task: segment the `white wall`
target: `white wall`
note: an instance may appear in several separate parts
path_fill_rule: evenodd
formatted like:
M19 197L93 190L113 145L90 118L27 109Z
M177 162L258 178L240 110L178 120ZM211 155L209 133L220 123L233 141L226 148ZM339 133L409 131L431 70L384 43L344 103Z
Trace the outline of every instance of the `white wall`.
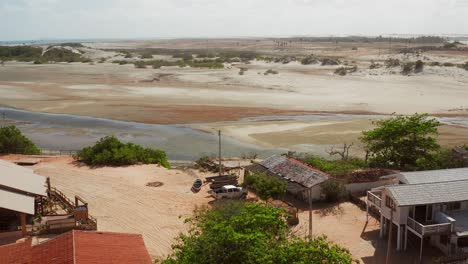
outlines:
M398 224L406 224L407 222L407 218L409 214L410 206L406 206L404 207L396 207L396 209L393 213L393 221ZM391 215L390 212L390 208L389 208L385 205L386 197L388 194L386 190L384 189L382 193L381 213L385 218L390 219Z
M383 180L374 182L354 183L345 184L345 188L347 193L361 192L365 192L370 190L374 188L386 185L391 185L395 183L393 180L389 179L387 180Z

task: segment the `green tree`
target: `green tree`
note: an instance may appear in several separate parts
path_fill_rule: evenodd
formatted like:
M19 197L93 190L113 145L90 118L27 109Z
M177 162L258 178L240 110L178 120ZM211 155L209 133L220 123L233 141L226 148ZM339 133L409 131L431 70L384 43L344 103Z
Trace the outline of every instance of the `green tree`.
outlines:
M0 127L0 153L5 154L11 153L22 154L40 154L40 151L32 141L23 135L19 129L15 126L9 126L5 127Z
M244 181L244 186L254 189L257 194L261 199L266 200L273 198L278 198L283 195L286 191L287 183L279 179L274 177L268 176L264 173L259 173L253 174L247 176Z
M165 264L188 263L206 264L235 263L276 263L280 264L293 263L352 263L352 257L347 249L331 244L323 236L307 242L292 236L285 221L285 216L282 210L263 203L248 203L236 201L217 202L212 208L204 207L196 211L194 217L187 220L192 225L187 235L181 234L178 243L172 246L176 251L165 260L161 262Z
M167 168L171 168L164 151L150 148L144 148L138 145L131 143L123 143L113 136L106 136L108 137L101 138L94 146L86 147L78 152L75 158L83 162L88 165L97 166L114 166L131 165L140 163L147 164L159 164Z
M362 140L370 156L370 161L371 165L388 168L403 169L407 169L412 170L417 169L417 160L423 158L430 159L432 152L438 150L440 147L437 142L438 128L441 124L437 120L428 118L428 114L415 114L411 116L398 116L388 119L380 120L374 123L378 126L375 129L363 132Z

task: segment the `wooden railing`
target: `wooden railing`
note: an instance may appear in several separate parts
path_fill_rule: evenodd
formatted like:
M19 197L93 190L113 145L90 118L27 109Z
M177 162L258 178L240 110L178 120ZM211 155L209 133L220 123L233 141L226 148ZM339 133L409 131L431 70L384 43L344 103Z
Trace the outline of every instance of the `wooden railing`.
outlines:
M51 187L49 196L50 195L51 197L55 197L62 201L63 203L67 208L63 208L66 210L70 212L73 210L74 206L74 204L72 200L71 200L64 194L59 190L53 187Z
M433 224L431 225L424 225L420 223L414 219L408 216L407 221L407 226L422 236L429 235L445 233L450 233L452 229L452 223Z
M381 203L382 199L380 197L369 191L367 193L367 200L379 208L381 207Z

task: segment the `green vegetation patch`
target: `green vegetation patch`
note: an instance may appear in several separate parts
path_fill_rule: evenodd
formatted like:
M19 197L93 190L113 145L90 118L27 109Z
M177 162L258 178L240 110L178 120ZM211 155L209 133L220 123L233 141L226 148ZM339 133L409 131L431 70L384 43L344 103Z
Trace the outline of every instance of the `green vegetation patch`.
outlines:
M276 199L282 196L286 191L287 183L275 177L269 176L263 173L257 174L252 174L248 176L244 179L244 187L248 187L253 189L261 199L266 200L272 198Z
M167 168L171 168L164 151L150 148L144 148L138 145L131 143L123 143L113 136L106 136L108 137L101 138L94 146L86 147L78 152L75 158L80 161L92 166L121 166L139 164L158 164Z
M41 47L23 46L0 46L0 60L11 61L9 60L26 61L33 61L40 57L41 57L43 49Z
M200 264L219 263L273 263L278 264L301 263L333 263L350 264L354 262L348 249L335 245L322 236L316 237L308 241L294 235L288 227L284 210L272 206L264 203L249 203L237 201L226 201L216 203L211 207L206 206L196 210L194 217L185 220L191 225L187 234L181 234L178 239L178 243L172 246L174 252L160 263L167 264L189 264L196 263Z
M310 154L306 154L299 158L300 160L309 165L320 170L333 176L340 177L357 170L366 168L368 167L365 161L361 159L357 158L349 158L345 160L331 160L315 155Z
M0 153L5 154L13 153L16 154L30 154L28 155L40 154L40 151L34 143L29 139L23 135L19 129L15 126L0 127Z
M434 152L439 150L441 146L437 143L438 127L442 124L435 119L429 118L428 114L415 114L410 116L397 116L389 119L385 119L374 122L377 127L368 131L364 131L361 140L364 143L370 159L370 164L374 167L408 170L418 170L418 160L425 159L431 160Z
M158 69L164 66L169 67L171 66L186 67L188 66L194 68L203 68L216 69L220 69L224 68L224 64L213 60L191 60L187 61L183 60L176 61L154 60L149 60L147 61L133 61L135 67L140 68L146 68L146 66L150 66L154 68L154 69ZM117 60L112 62L114 63L125 64L129 63L128 61Z
M85 58L84 59L80 53L76 53L71 50L63 48L61 48L55 47L48 50L44 53L42 57L46 60L48 61L59 62L89 62L89 60Z

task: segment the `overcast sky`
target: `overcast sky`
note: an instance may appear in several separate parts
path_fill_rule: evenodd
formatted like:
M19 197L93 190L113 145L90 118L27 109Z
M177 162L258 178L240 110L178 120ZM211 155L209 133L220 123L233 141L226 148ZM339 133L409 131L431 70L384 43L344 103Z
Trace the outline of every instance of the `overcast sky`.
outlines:
M468 0L73 0L0 0L0 40L15 40L81 38L169 38L192 37L277 36L310 35L375 35L396 33L401 34L468 34Z

